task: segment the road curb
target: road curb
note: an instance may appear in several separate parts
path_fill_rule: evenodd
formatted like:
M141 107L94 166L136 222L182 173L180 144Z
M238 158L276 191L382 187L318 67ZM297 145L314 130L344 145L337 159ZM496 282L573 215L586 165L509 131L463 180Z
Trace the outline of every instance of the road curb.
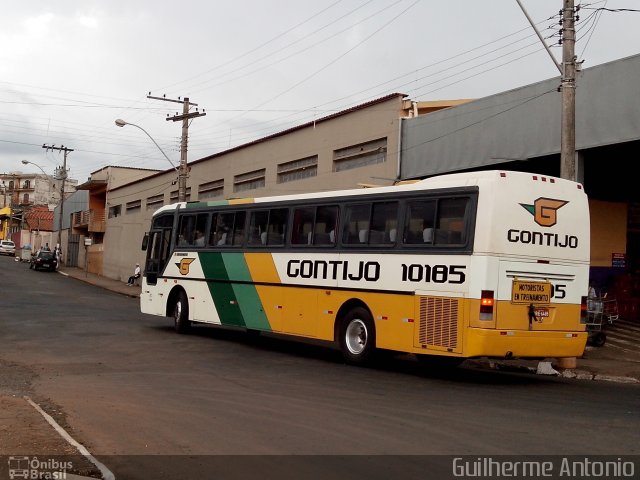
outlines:
M110 288L108 285L104 285L94 281L88 278L83 278L79 276L71 275L62 271L57 272L69 278L72 278L87 284L93 285L108 291L122 295L129 298L139 298L140 296L139 294L131 293L123 291L119 289L114 288Z
M599 374L595 374L593 379L596 380L612 382L623 383L636 384L640 383L640 380L633 377L617 376Z
M74 448L84 457L100 472L102 479L107 480L115 480L114 474L103 464L99 461L88 451L86 447L77 441L46 412L35 402L28 396L22 397L37 411L64 441ZM77 479L91 478L93 477L79 476L75 475Z
M545 368L541 369L521 364L508 364L504 362L489 360L475 359L470 362L476 366L493 370L506 371L518 373L525 373L537 375L558 376L570 379L582 380L603 381L615 383L636 384L640 384L640 379L634 377L605 374L600 374L582 369L560 369L551 371ZM544 364L549 362L540 362Z

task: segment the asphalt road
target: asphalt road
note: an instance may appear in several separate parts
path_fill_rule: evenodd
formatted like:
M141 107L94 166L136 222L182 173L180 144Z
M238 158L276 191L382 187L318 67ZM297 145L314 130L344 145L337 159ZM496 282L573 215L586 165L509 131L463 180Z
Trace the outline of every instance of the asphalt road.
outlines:
M204 327L187 336L174 333L169 320L140 314L137 299L121 296L55 273L30 271L27 264L0 256L0 289L3 298L0 313L0 373L17 393L27 392L39 400L66 429L95 455L129 474L118 478L138 478L132 472L164 464L165 478L173 478L168 459L177 459L178 470L195 472L194 465L184 466L185 459L198 464L229 458L246 474L262 468L276 473L289 461L333 471L338 478L358 478L366 471L370 479L391 474L385 467L395 463L407 466L406 456L467 455L638 455L640 451L640 386L461 368L449 373L430 372L409 357L392 357L383 365L367 368L344 365L336 349L269 336L252 339L240 332ZM425 467L416 459L416 471Z

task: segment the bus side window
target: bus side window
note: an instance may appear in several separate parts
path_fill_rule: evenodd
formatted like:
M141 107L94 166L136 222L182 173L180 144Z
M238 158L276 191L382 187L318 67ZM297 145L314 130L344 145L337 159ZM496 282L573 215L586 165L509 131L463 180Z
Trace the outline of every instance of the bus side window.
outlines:
M309 245L312 243L313 231L313 226L315 211L315 207L300 207L293 210L293 222L291 240L291 245Z
M371 206L371 204L357 204L355 205L348 205L345 210L345 221L343 227L342 242L345 244L362 244L368 242L369 228L369 221Z
M250 212L249 236L248 241L249 245L266 245L267 231L268 211L262 211Z
M395 230L397 224L398 206L398 202L378 202L373 205L371 220L371 229L368 240L370 245L389 245L395 242L395 232L393 235L393 240L391 240L392 236L391 232Z
M212 218L209 239L208 237L207 245L212 246L218 245L217 244L218 231L219 225L218 226L219 219L219 213L213 213Z
M232 221L226 225L232 225L233 231L233 237L231 241L233 246L240 246L244 244L245 238L245 228L246 212L242 211L231 214ZM227 244L229 244L229 240L227 238Z
M286 234L286 229L288 217L288 209L279 208L281 209L272 209L269 213L269 220L267 232L267 245L283 245Z
M460 244L466 242L465 219L469 198L455 198L441 199L438 208L438 226L436 230L436 234L435 243L449 245Z
M293 229L291 241L292 245L306 245L329 246L335 245L335 231L337 226L338 210L338 206L320 206L316 207L302 207L294 209L294 214Z
M205 246L206 232L209 214L200 214L194 215L190 215L184 215L180 217L179 230L177 244L181 246L201 247Z
M338 207L334 206L322 206L317 208L316 219L316 231L317 233L319 225L324 234L328 235L328 241L324 243L315 242L313 243L330 246L335 245L338 218ZM323 236L323 240L327 238Z
M209 246L220 246L231 245L232 236L231 235L231 230L233 226L234 218L234 213L214 213L212 217L211 228L211 233L209 237Z
M433 240L434 223L436 208L436 200L420 200L408 202L405 220L403 239L404 244L431 244Z
M180 217L177 245L180 246L187 246L193 244L194 224L194 215L184 215Z

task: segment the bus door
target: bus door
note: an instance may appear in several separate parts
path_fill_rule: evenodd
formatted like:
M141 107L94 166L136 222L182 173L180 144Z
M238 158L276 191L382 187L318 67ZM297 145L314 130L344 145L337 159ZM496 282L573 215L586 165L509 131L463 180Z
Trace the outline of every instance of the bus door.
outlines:
M149 240L147 250L147 255L144 274L145 274L147 284L156 285L158 276L161 276L170 255L170 243L172 230L169 228L162 229L152 230L149 233Z

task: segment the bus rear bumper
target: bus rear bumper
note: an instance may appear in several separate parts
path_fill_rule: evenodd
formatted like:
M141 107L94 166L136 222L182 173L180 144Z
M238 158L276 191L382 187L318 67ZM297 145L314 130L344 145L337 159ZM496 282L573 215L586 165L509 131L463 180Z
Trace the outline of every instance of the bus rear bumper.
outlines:
M465 357L521 358L542 358L551 357L555 358L572 357L579 357L583 355L587 339L587 332L542 331L499 330L471 328L466 331L465 346Z

